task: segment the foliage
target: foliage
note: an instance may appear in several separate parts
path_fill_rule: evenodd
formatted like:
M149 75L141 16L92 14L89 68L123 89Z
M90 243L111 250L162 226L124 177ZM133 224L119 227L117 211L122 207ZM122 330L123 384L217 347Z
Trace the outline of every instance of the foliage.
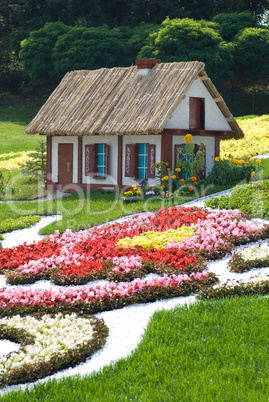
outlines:
M239 209L242 211L252 215L252 216L260 218L269 219L269 200L268 196L269 186L269 180L262 180L264 181L251 182L247 184L239 185L235 186L232 190L230 196L215 197L211 197L205 201L205 206L212 208L229 209Z
M257 16L253 15L250 11L245 11L240 13L223 13L216 15L212 18L212 21L219 24L218 29L221 36L225 41L232 42L237 34L245 28L257 27L258 23Z
M24 163L20 165L20 168L24 174L34 178L37 178L42 177L42 181L44 181L46 177L46 146L44 141L39 141L39 146L35 148L35 152L30 152L28 155L29 159L24 162Z
M249 85L253 85L253 83L268 76L268 65L269 43L269 30L265 28L246 28L236 36L234 42L235 49L233 61L233 70L238 79ZM246 66L246 59L247 61L247 69Z
M11 232L14 230L20 230L28 227L31 226L40 221L40 216L36 215L32 215L28 216L21 216L23 217L12 219L14 218L9 218L1 221L0 224L0 233L4 233Z
M149 38L149 44L143 47L139 53L137 58L159 58L164 62L186 61L197 60L205 62L207 71L210 77L215 81L231 76L230 68L232 61L232 54L233 46L223 41L217 30L217 24L203 20L197 21L188 18L182 19L177 18L173 19L166 18L162 23L161 27L158 32L151 34Z
M104 67L110 68L116 66L120 67L125 65L126 45L122 39L120 33L116 30L111 30L106 25L94 28L73 27L66 34L59 37L52 53L52 57L54 61L55 70L59 76L63 76L66 72L71 70L86 69L92 70Z
M231 158L222 159L216 156L213 167L207 178L208 181L215 184L232 185L239 183L240 181L244 181L248 182L261 168L260 164L261 160L259 159L247 158L249 159L238 159L230 157Z
M33 83L43 84L59 82L58 81L61 75L56 75L54 63L52 59L52 52L56 42L57 42L58 38L68 32L71 29L60 22L55 23L48 23L44 25L44 27L36 31L32 31L27 39L23 40L21 44L20 58L21 58L24 69L29 75Z

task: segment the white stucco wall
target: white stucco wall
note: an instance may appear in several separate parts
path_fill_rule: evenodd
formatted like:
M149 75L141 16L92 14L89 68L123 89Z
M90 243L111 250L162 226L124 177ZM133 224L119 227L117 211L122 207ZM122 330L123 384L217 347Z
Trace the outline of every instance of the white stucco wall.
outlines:
M187 92L184 98L176 108L173 113L172 117L168 121L165 128L189 129L189 98L192 97L205 98L205 130L218 130L231 131L231 128L224 117L210 94L204 85L200 78L197 78L193 83Z
M193 136L192 141L193 144L197 144L200 145L203 141L206 147L206 177L208 174L211 170L213 166L215 155L215 141L214 137L198 136ZM175 160L174 147L177 143L177 145L184 144L184 136L173 136L173 156L172 165L174 168Z
M82 139L82 182L89 184L98 184L102 185L106 184L117 185L117 175L118 153L118 136L84 136ZM95 179L94 177L86 176L85 173L85 145L90 144L98 144L102 143L108 144L109 148L108 161L108 175L105 180L103 179Z
M123 161L122 170L122 184L125 186L130 186L134 184L138 185L138 181L131 177L125 177L125 145L128 144L137 144L142 143L155 144L156 146L155 162L160 162L161 160L161 135L147 135L139 136L132 135L134 136L124 136L123 139ZM153 186L154 185L158 182L158 180L153 178L148 180L149 185Z
M54 183L58 183L58 144L60 143L64 143L64 144L68 143L73 144L73 183L77 183L78 181L78 138L74 136L55 136L57 137L52 137L52 180L50 180Z

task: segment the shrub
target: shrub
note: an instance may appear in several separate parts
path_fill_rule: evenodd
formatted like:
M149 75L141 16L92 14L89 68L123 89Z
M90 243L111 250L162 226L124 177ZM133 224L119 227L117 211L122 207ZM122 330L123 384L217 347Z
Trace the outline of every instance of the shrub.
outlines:
M269 188L269 180L260 180L260 181L248 183L249 184L238 185L233 188L230 196L212 197L205 201L205 206L207 207L221 209L239 209L243 212L247 213L255 217L269 219L269 200L268 196Z
M260 160L256 160L249 158L248 160L231 158L221 159L218 156L215 161L212 169L208 176L208 181L216 185L233 185L238 183L244 180L249 182L252 176L254 176L259 169L259 164Z

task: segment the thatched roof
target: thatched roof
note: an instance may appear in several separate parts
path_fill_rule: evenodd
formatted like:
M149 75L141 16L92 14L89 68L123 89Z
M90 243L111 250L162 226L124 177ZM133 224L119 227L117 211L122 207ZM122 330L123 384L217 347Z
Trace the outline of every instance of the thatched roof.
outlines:
M206 73L202 61L186 62L162 63L155 65L148 76L139 75L137 66L133 66L126 68L115 68L109 69L105 68L90 71L86 70L68 72L32 121L26 128L26 133L30 134L59 135L128 135L157 134L161 132L176 108L195 79L200 76L233 131L232 138L241 138L245 136L234 119L225 103Z

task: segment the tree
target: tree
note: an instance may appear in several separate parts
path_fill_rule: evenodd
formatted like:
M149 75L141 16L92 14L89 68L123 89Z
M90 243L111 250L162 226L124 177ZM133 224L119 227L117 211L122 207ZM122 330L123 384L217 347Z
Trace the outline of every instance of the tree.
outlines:
M235 38L234 44L235 46L233 68L236 82L247 88L247 87L251 89L253 97L252 98L252 113L254 113L255 105L255 94L256 88L261 87L263 82L268 86L269 62L269 29L263 28L246 28L238 34Z
M258 21L257 17L252 15L249 11L244 11L246 12L228 14L226 13L219 14L213 17L212 21L217 23L219 26L218 30L223 39L230 42L234 40L235 36L241 31L246 28L251 27L258 27Z
M72 28L64 35L60 36L56 43L52 53L55 69L58 75L62 75L71 70L84 69L96 69L104 67L110 68L112 67L125 65L126 45L122 39L120 32L110 29L106 26L102 26L95 28L88 28L76 27Z
M209 75L214 81L229 77L232 73L229 69L232 62L232 52L233 46L224 42L217 31L217 23L209 22L203 20L197 21L190 19L176 19L170 20L168 17L162 24L158 32L151 34L149 39L149 43L140 50L138 58L159 58L164 62L187 61L201 61L205 62L206 68Z
M20 167L23 173L24 174L29 176L33 179L40 178L44 181L45 181L46 175L46 157L47 159L46 150L46 146L44 141L39 141L39 145L34 149L36 150L30 153L29 154L30 159L25 162L25 163L20 165Z
M22 41L20 55L24 69L29 75L33 84L56 83L60 78L57 74L54 67L54 63L52 59L52 51L59 37L69 31L71 29L60 22L55 23L48 23L42 28L36 31L31 32L28 38Z

